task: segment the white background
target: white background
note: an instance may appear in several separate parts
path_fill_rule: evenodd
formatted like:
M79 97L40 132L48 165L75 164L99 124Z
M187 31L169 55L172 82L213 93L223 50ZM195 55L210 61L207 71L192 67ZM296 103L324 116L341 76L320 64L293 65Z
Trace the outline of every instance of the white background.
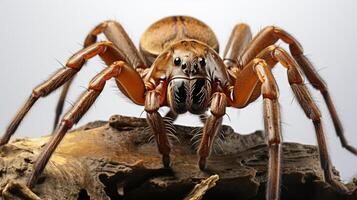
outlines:
M357 147L356 121L355 116L357 109L355 104L356 92L357 42L356 38L357 26L356 2L352 0L338 1L321 0L317 1L260 1L256 0L244 1L170 0L156 1L152 0L148 1L90 1L86 0L72 1L36 1L0 0L0 70L0 134L4 132L7 125L28 96L32 89L60 67L56 60L64 63L70 55L80 49L82 42L89 30L102 21L112 19L120 21L137 46L141 35L150 24L163 17L171 15L191 15L207 23L215 32L220 42L222 52L234 25L240 21L250 24L254 34L267 25L278 25L294 35L302 44L306 53L327 83L345 128L345 134L351 144ZM284 141L316 144L315 134L312 125L294 100L286 78L286 72L279 64L274 71L280 87ZM107 120L113 113L140 117L143 108L130 103L119 94L112 81L85 117L80 121L79 125L95 120ZM38 137L49 133L52 129L55 105L59 94L59 90L46 98L39 100L25 119L16 133L15 137ZM322 111L332 162L340 172L344 181L350 180L357 175L357 158L340 146L323 100L317 91L311 90ZM229 109L230 122L226 116L224 123L233 126L237 132L246 133L263 128L261 98L243 110ZM66 109L73 103L92 77L105 66L97 57L82 69L71 90ZM199 125L197 118L184 114L176 123L187 125ZM287 46L279 42L282 47Z

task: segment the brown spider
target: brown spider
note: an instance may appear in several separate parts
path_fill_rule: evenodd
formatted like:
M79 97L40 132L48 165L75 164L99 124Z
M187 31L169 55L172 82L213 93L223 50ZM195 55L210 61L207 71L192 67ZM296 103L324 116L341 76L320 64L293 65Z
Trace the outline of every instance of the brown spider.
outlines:
M210 154L215 135L220 130L223 116L227 107L243 108L263 95L265 130L269 152L269 166L268 170L267 199L278 199L280 183L281 143L280 115L278 99L279 94L278 87L270 70L279 62L287 69L288 80L293 91L307 117L311 119L315 128L319 148L321 164L324 171L325 180L340 192L348 192L347 188L332 177L332 167L327 150L325 138L321 122L321 114L304 83L304 74L314 88L321 92L330 112L337 134L340 138L342 146L357 155L357 150L348 144L344 136L342 127L326 86L309 61L303 54L303 49L296 39L282 29L272 26L268 26L258 33L253 39L248 24L239 24L235 26L225 50L223 59L218 56L219 45L214 33L206 24L194 18L183 16L175 16L162 19L150 26L144 34L140 42L140 53L136 48L120 24L114 21L107 21L100 24L89 33L84 42L84 48L72 56L63 68L58 71L46 81L34 89L31 95L10 124L5 134L1 139L0 145L6 144L15 131L26 114L39 97L45 97L60 86L64 86L58 105L56 114L54 135L36 161L33 172L27 182L27 187L32 188L45 167L53 152L68 130L79 121L100 94L108 80L114 78L119 89L136 104L144 106L147 113L147 120L154 134L164 167L170 167L170 144L167 136L166 125L158 110L161 106L169 106L170 110L167 115L174 119L180 114L188 112L202 116L209 108L212 115L205 120L202 137L198 150L198 164L201 170L206 169L206 161ZM88 60L98 54L108 66L91 80L88 88L58 124L59 118L68 89L75 75ZM290 48L290 53L281 48L274 45L279 39L288 44ZM109 41L97 42L97 35L103 33Z

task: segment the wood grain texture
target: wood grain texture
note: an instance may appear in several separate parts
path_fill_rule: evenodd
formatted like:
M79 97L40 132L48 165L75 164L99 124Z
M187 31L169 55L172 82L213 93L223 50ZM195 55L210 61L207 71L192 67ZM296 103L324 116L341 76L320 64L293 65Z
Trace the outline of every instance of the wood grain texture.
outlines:
M0 199L138 199L183 199L188 198L189 194L195 193L194 186L200 184L213 175L217 174L220 179L215 181L216 185L209 188L203 194L202 200L217 199L245 199L256 200L265 198L266 174L268 155L263 133L259 131L248 135L237 135L229 126L224 126L221 137L223 142L219 142L208 161L207 172L200 171L197 165L197 157L195 148L191 143L192 134L196 132L195 128L175 125L177 140L172 140L172 169L166 169L162 167L161 157L157 150L154 140L150 140L150 133L145 119L120 116L116 115L111 117L108 122L100 121L90 123L69 133L64 139L56 150L35 187L32 193L24 186L36 157L43 148L49 137L30 139L18 139L0 148ZM340 195L320 179L322 174L316 146L291 143L283 143L282 182L281 193L283 199L357 199L357 181L346 185L353 193L346 195ZM334 178L338 179L338 173L335 169Z

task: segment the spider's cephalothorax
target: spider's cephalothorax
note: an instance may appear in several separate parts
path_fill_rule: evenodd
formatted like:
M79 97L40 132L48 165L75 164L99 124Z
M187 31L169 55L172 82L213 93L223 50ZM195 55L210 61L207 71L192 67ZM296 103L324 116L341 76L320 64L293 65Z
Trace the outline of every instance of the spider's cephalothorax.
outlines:
M314 88L320 91L324 98L332 118L337 133L343 146L352 153L357 154L357 150L348 144L344 136L342 126L328 91L327 87L310 62L303 54L303 49L297 40L284 30L273 26L265 27L253 39L249 26L245 24L239 24L234 27L222 58L218 54L218 42L213 32L206 24L192 17L174 16L162 19L150 26L140 40L140 53L136 48L123 28L118 22L108 21L101 23L92 30L85 39L84 48L76 53L67 61L66 65L47 80L35 88L29 98L10 124L0 141L0 145L6 144L32 106L40 97L44 97L64 85L56 114L54 135L38 158L27 184L31 189L45 167L51 155L68 130L84 115L100 94L108 80L114 78L120 91L135 103L144 107L147 114L147 120L154 134L165 167L169 167L171 147L167 135L168 128L158 111L160 107L166 106L171 107L168 116L174 119L177 115L188 111L194 114L202 114L209 109L211 115L205 120L201 139L198 150L198 165L204 171L215 137L220 130L223 117L227 107L244 108L262 95L263 100L265 132L269 149L269 159L267 191L267 199L279 199L281 148L280 112L278 100L279 92L277 84L271 70L278 62L286 68L288 81L295 96L305 113L314 125L318 143L321 163L324 173L325 180L340 192L348 192L347 188L334 178L323 131L320 112L304 82L305 75ZM96 55L100 56L108 67L103 70L90 81L88 89L58 123L68 89L76 73L80 71L85 62ZM290 52L274 45L279 39L289 45ZM109 41L96 42L98 34L104 34Z
M162 70L165 74L159 73L160 79L166 79L168 83L167 88L167 103L171 110L175 114L181 114L188 111L194 114L203 114L208 108L209 101L211 97L211 87L215 65L212 65L211 56L218 51L218 42L214 33L207 25L200 21L191 17L173 16L161 20L155 23L148 28L141 39L140 48L142 52L146 57L148 62L154 61L159 62L149 75L148 79L153 77L156 71Z

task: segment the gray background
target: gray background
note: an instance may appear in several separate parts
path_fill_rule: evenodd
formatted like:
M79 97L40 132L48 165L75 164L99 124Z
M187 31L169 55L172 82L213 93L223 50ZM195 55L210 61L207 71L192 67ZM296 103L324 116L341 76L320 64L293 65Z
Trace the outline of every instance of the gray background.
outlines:
M195 1L182 0L168 1L87 1L36 1L0 0L0 53L0 88L1 92L0 105L0 130L1 134L24 101L30 94L32 89L60 67L56 60L64 63L70 55L80 49L83 40L88 31L103 20L112 19L120 21L136 45L141 35L152 22L169 15L190 15L200 19L209 25L215 31L220 42L222 52L235 23L241 22L250 23L253 33L256 33L266 25L277 25L289 31L301 42L307 54L328 84L330 90L345 128L345 134L352 145L357 146L356 124L355 115L357 110L355 105L356 91L355 85L357 61L357 42L356 38L357 24L356 4L354 0L336 1L282 1L209 1L205 0ZM286 71L279 65L274 70L281 92L280 100L282 107L282 115L284 140L312 144L316 143L315 135L312 124L306 117L293 98L286 77ZM144 109L131 103L120 95L114 84L110 82L101 96L85 117L80 121L79 125L95 120L106 120L113 114L139 116ZM56 101L59 95L59 90L46 98L39 100L25 119L16 133L15 137L37 137L51 132ZM324 102L317 91L311 90L322 111L327 140L333 163L341 173L343 180L347 181L357 174L357 158L342 148L336 136ZM237 132L246 133L263 128L261 98L243 110L228 109L229 118L225 116L224 123L233 126ZM66 106L67 110L87 85L90 79L105 66L97 57L82 70L73 85ZM198 119L189 115L184 115L177 120L177 124L200 125ZM285 44L278 42L282 47L286 48Z

